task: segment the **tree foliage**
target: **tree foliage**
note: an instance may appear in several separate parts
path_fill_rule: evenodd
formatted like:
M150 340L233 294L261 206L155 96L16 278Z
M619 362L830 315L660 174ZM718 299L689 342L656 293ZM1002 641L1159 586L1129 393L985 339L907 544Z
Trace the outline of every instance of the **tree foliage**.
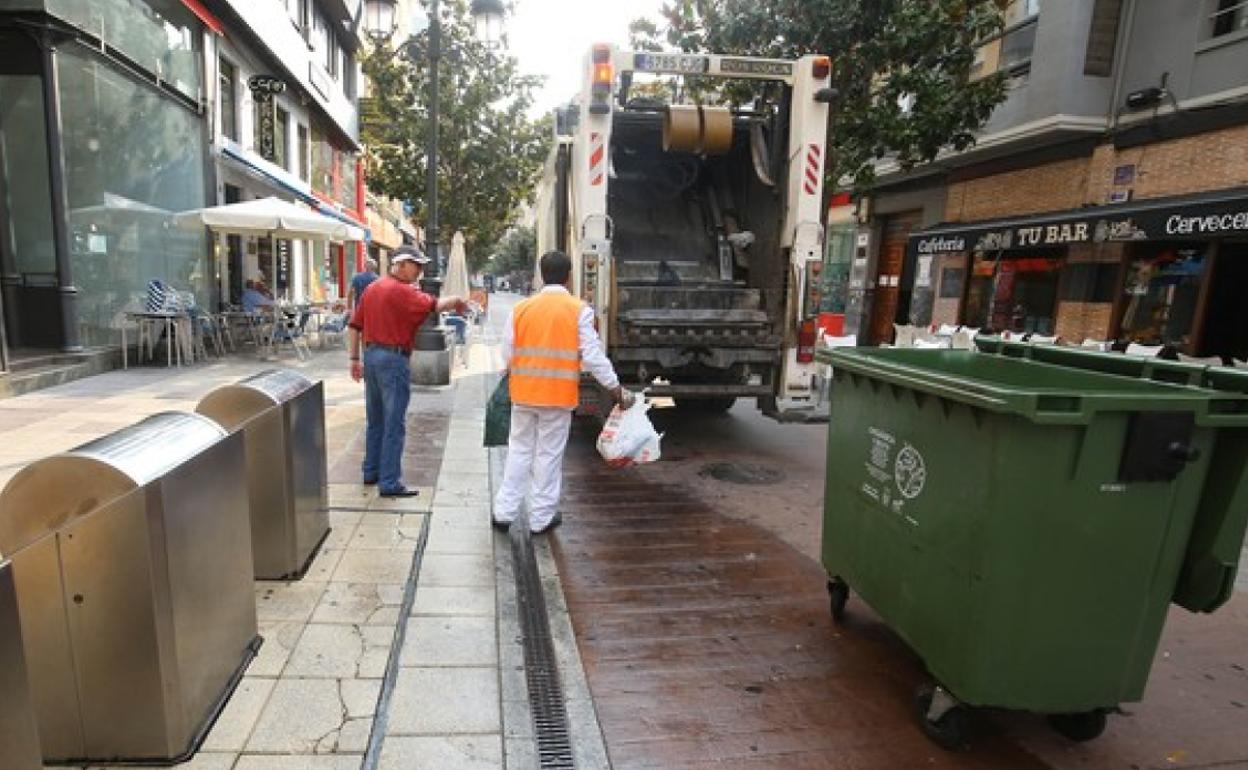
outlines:
M504 276L515 272L522 273L533 273L537 256L536 251L537 247L535 230L531 226L511 228L499 241L488 265L488 269L491 273Z
M832 85L835 90L828 133L829 172L832 182L847 181L860 189L874 181L874 161L893 157L904 169L932 160L945 147L963 151L975 142L974 134L1005 96L1004 78L999 74L971 80L976 44L1001 31L1004 0L698 0L669 0L663 10L663 30L639 22L630 28L635 44L652 49L660 34L667 44L683 51L791 58L815 52L832 56ZM738 88L727 92L732 101L741 101L755 92Z
M474 36L466 0L441 0L442 57L439 69L439 150L438 154L439 234L443 254L449 252L449 243L456 230L464 232L470 268L478 270L531 191L545 154L549 123L528 118L534 88L540 84L539 77L520 75L516 59L494 50ZM376 191L410 203L417 221L426 222L426 164L429 127L429 32L421 32L401 55L394 48L398 41L384 42L362 58L363 70L372 83L371 95L361 102L362 132L367 148L369 186Z

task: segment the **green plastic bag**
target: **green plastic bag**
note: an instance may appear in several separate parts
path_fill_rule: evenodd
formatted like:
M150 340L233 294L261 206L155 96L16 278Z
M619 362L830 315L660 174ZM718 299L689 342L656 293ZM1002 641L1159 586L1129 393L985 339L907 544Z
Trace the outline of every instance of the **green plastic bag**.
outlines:
M490 399L486 409L483 443L485 447L504 446L508 444L511 410L511 404L508 381L508 374L503 374Z

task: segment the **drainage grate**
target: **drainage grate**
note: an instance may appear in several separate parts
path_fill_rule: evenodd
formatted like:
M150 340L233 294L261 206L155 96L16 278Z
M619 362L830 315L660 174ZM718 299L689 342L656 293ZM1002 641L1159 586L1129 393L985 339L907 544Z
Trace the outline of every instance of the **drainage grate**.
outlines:
M518 612L523 638L527 687L535 729L539 766L543 770L572 770L574 766L568 718L551 636L544 595L530 537L522 516L510 533L517 592Z

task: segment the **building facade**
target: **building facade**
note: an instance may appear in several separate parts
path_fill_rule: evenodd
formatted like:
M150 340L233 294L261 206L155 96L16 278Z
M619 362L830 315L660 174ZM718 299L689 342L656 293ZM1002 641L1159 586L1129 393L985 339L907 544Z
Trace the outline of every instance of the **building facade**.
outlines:
M31 350L81 351L86 347L115 344L128 302L153 278L161 278L209 304L213 299L213 270L204 232L181 231L170 226L169 213L204 206L211 198L202 56L212 31L208 14L175 0L71 2L67 0L0 0L0 276L5 360Z
M1248 279L1248 115L1248 3L1222 0L1174 3L1163 0L1030 0L1012 3L1004 35L980 48L980 73L1006 71L1010 84L1009 98L994 113L975 148L905 174L884 167L881 184L858 208L866 247L856 252L847 298L849 322L865 343L888 342L895 323L950 324L1060 336L1067 341L1115 339L1171 345L1187 355L1248 358L1248 316L1235 296Z
M212 36L204 61L208 77L213 166L216 173L215 201L230 203L272 196L301 204L368 230L359 138L358 92L361 77L357 60L361 3L357 0L216 0L205 5L222 20L224 34ZM217 283L222 301L236 305L246 281L262 281L275 295L296 302L322 302L344 298L350 277L362 267L365 244L334 244L223 235L214 250Z
M364 254L364 245L333 246L279 243L277 262L265 259L273 247L256 239L213 238L203 229L186 230L173 225L173 213L234 201L275 194L363 226L363 185L359 174L356 42L362 3L343 0L91 0L0 0L0 309L4 369L16 357L47 350L72 351L117 347L126 311L135 309L149 281L157 279L194 296L199 307L215 309L237 297L246 278L262 279L294 302L338 297Z

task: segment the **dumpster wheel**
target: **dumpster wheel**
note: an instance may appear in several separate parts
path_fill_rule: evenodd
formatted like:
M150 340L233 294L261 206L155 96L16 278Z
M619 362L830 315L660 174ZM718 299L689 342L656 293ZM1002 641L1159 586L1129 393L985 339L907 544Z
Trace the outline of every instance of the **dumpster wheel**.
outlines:
M1097 709L1085 712L1066 714L1050 714L1046 718L1051 728L1068 739L1075 742L1084 742L1092 740L1100 736L1106 726L1107 717L1105 711Z
M830 598L830 610L833 621L839 625L845 621L845 611L850 592L848 584L838 576L834 576L826 583Z
M942 748L952 751L963 749L968 745L971 729L971 715L969 709L960 703L941 687L931 684L918 687L915 698L915 709L918 720L927 737Z

